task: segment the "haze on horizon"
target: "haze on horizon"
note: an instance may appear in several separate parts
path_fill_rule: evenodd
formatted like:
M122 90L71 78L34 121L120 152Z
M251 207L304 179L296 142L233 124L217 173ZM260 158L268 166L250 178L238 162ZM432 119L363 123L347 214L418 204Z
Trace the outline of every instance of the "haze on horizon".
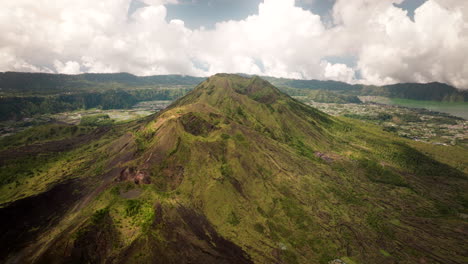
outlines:
M74 1L68 0L16 0L3 2L0 11L0 71L44 72L74 74L90 72L108 73L113 72L127 72L138 75L177 74L207 76L219 72L252 74L301 79L323 79L380 85L401 82L444 82L463 89L468 88L468 1L448 0L268 0L261 1L193 0L102 0L98 2L89 0Z

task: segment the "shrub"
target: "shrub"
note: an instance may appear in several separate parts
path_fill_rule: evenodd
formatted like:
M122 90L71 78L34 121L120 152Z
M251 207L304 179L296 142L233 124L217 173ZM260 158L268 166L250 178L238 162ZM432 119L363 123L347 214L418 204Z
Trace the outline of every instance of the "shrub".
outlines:
M129 217L137 215L141 209L142 203L140 200L126 200L125 205L125 215Z

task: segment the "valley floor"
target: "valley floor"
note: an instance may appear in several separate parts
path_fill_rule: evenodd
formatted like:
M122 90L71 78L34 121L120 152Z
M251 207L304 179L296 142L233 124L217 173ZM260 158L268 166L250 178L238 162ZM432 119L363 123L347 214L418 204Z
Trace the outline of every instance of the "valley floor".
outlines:
M15 134L24 130L35 126L56 123L60 124L79 125L85 118L101 117L106 116L108 121L117 122L126 122L138 119L152 114L167 107L172 101L144 101L146 102L141 102L135 105L130 109L113 109L107 110L97 109L79 110L71 112L65 112L54 114L49 114L39 115L29 118L24 118L19 121L8 121L0 122L0 138L3 137Z
M428 142L437 145L461 145L468 148L468 121L462 118L443 113L420 108L412 108L392 103L390 99L382 97L366 97L363 104L347 103L349 104L325 103L315 102L304 97L295 97L295 98L330 115L337 116L343 116L368 122L382 126L386 131L393 132L400 136L412 139L416 141ZM0 137L2 137L14 134L34 126L55 123L75 125L80 124L83 118L107 115L111 122L125 122L141 118L154 113L167 107L173 101L145 101L137 104L130 109L121 109L103 110L99 109L81 110L56 114L41 115L31 118L25 118L19 121L12 121L0 122Z
M402 137L404 137L418 141L428 142L437 145L457 145L468 146L468 121L462 118L449 115L444 113L436 112L420 108L412 108L395 105L376 103L352 104L320 103L308 100L304 98L296 98L307 104L333 116L343 116L361 120L382 126L386 131L395 133Z

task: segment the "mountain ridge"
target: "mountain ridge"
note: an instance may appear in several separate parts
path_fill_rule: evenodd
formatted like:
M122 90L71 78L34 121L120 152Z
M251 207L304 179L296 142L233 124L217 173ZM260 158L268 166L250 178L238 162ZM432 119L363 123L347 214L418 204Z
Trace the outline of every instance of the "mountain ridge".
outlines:
M124 72L120 73L86 73L74 75L43 73L9 72L0 72L0 87L4 89L11 88L14 90L21 90L25 89L27 85L31 85L32 81L27 79L35 77L39 78L39 82L36 78L34 82L37 87L42 87L40 83L50 81L53 87L58 86L63 88L69 86L73 88L77 87L76 81L82 80L90 82L83 85L88 86L92 85L92 82L103 83L110 82L120 82L129 85L196 85L208 77L197 77L186 75L165 75L139 76ZM334 90L338 91L343 90L357 90L364 89L364 92L373 87L386 89L386 93L390 96L395 97L402 95L393 89L401 86L412 89L412 86L416 86L435 87L441 91L448 93L460 92L464 93L466 90L454 87L448 84L440 82L416 83L407 82L381 86L373 85L351 84L343 82L331 80L318 80L312 79L308 80L281 78L266 76L260 76L276 85L302 89L315 89ZM401 97L404 98L422 100L417 97ZM429 98L429 100L441 100L444 98ZM242 74L245 76L254 76L252 75Z
M460 263L464 257L467 225L458 215L466 212L467 168L463 171L421 152L409 141L395 137L374 126L341 118L332 117L293 99L259 77L249 78L228 74L219 74L208 78L165 110L139 121L113 127L106 133L89 132L93 140L63 151L44 155L58 155L43 162L43 169L23 172L35 157L21 152L1 168L16 171L16 179L1 186L0 214L12 216L15 221L2 220L2 235L1 259L37 263L65 263L74 261L102 263L324 263L339 258L351 263L414 263L419 261L449 263ZM65 201L65 209L52 214L56 222L48 224L49 214L36 210L23 217L14 209L28 199L30 206L40 199L46 200L38 204L60 205ZM68 185L62 197L49 192L61 188L60 183ZM0 155L13 154L15 150L6 149ZM435 226L439 227L438 234L433 234ZM60 144L52 141L41 144Z
M140 77L126 73L108 74L86 74L74 75L6 72L0 74L0 121L16 120L40 114L51 114L82 109L100 108L105 109L128 109L139 102L159 100L174 100L181 97L207 78L178 75L165 75ZM428 100L446 102L468 102L468 91L460 90L445 84L436 83L422 84L398 84L386 86L374 86L354 85L333 81L301 80L267 77L261 77L271 82L284 92L292 96L306 96L326 103L345 102L359 102L358 96L382 96L394 98L404 98L418 100Z

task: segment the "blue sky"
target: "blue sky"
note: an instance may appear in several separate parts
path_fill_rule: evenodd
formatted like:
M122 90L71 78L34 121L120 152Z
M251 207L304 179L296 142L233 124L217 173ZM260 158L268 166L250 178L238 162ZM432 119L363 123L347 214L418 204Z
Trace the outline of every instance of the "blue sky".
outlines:
M201 27L209 29L214 27L217 22L229 20L240 20L257 13L259 4L262 0L180 0L178 4L171 4L167 5L167 20L180 19L184 21L186 26L193 29ZM296 5L321 16L323 21L329 21L331 13L335 0L298 0ZM412 18L414 17L414 10L423 4L426 0L406 0L400 4L396 4L396 6L408 11L408 15ZM146 6L138 0L133 0L129 9L130 13L140 7Z
M207 28L211 28L218 22L229 20L238 20L243 19L258 12L258 5L263 1L259 0L188 0L183 0L180 5L168 5L168 19L183 19L189 28L197 28L201 26ZM332 8L335 0L304 0L302 1L296 1L296 5L325 17Z
M420 6L428 0L406 0L402 3L400 4L396 4L394 5L408 11L408 16L412 19L414 20L414 11Z

